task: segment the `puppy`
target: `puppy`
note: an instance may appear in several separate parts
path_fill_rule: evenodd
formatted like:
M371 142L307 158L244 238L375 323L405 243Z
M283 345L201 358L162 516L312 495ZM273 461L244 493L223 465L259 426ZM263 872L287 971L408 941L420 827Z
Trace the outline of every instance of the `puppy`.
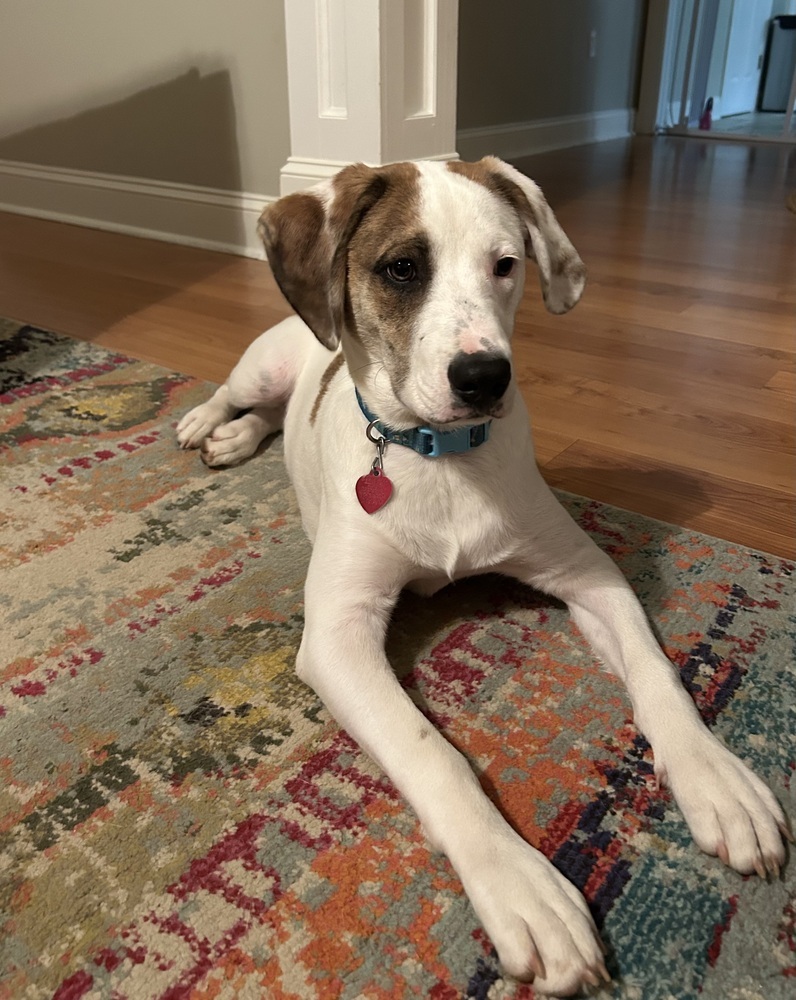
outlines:
M398 594L408 585L428 596L454 579L489 572L505 573L565 601L598 658L626 684L638 727L653 747L657 779L669 785L700 848L741 872L777 873L784 860L785 817L770 790L705 728L676 671L657 645L639 604L616 566L564 512L536 470L528 418L511 370L511 335L523 289L526 257L535 260L546 307L556 314L574 307L585 285L585 268L535 183L494 157L475 163L405 163L375 168L355 164L309 192L289 195L265 209L259 228L275 278L297 314L257 338L213 398L188 413L177 428L181 447L200 448L208 466L232 465L252 455L263 437L284 427L286 461L313 550L305 588L306 624L297 660L297 672L318 693L333 716L381 766L415 809L432 844L447 854L508 973L561 996L608 979L597 931L581 893L510 827L484 793L465 759L426 720L399 685L384 654L385 631Z

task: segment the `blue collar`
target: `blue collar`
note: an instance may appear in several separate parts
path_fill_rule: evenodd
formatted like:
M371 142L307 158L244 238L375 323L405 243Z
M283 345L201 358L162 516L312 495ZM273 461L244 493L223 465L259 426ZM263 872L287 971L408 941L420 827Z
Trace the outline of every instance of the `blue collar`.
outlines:
M393 429L383 424L368 408L357 389L356 397L361 410L368 422L374 426L387 442L405 446L426 457L436 457L446 454L455 454L467 452L485 443L489 438L491 420L480 424L463 426L447 431L443 431L424 426L401 431Z

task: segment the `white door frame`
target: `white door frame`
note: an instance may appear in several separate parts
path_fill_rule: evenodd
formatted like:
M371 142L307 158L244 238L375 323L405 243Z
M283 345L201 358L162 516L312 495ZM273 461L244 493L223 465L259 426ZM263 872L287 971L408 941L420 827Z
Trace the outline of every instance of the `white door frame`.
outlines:
M641 133L667 132L671 134L688 135L714 139L790 143L796 142L796 132L790 130L796 99L796 70L793 80L782 133L772 136L697 130L683 122L682 95L679 101L672 101L672 90L677 46L683 19L695 11L688 27L687 43L693 57L699 52L695 43L703 0L657 0L650 4L642 65L642 70L638 112L636 116L636 130ZM693 65L685 68L685 79L693 78ZM671 108L674 103L678 109L677 122L672 120Z

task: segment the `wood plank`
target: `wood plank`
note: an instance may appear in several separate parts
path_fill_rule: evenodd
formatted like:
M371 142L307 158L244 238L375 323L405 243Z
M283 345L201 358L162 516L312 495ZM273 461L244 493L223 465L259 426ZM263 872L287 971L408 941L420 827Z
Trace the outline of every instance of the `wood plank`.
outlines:
M772 390L772 393L778 394L785 397L786 402L792 402L796 397L796 371L790 370L778 370L766 384L766 388Z
M793 487L793 461L784 461L780 452L768 442L769 447L761 447L750 434L744 442L716 433L710 435L688 426L678 427L661 423L658 419L642 420L631 414L623 415L614 411L579 405L568 400L545 398L532 413L533 421L539 424L543 413L545 422L553 422L562 433L572 433L576 427L581 429L579 440L641 456L647 455L668 464L676 464L686 473L702 473L733 478L732 470L737 470L743 480L751 486L786 491Z
M546 425L533 427L533 441L537 463L540 467L550 462L575 443L575 439L570 435L551 428Z
M594 279L604 283L611 282L617 289L635 291L637 283L643 282L661 290L668 286L700 292L703 297L711 297L713 301L731 301L733 296L749 297L764 307L772 302L775 307L793 305L796 301L796 282L791 286L783 287L781 283L764 276L742 275L731 269L711 267L702 267L697 273L685 268L678 262L640 259L636 256L623 257L617 254L611 259L609 268L591 266L590 272Z
M744 482L705 472L689 472L680 466L579 440L542 467L542 473L549 484L670 522L685 524L696 530L790 558L796 558L796 504L787 491L753 487Z
M520 320L515 338L515 354L524 376L531 377L534 371L548 368L565 376L605 378L623 385L630 384L669 396L682 396L693 399L697 394L728 387L731 394L738 396L738 390L762 389L778 371L792 369L792 355L761 346L750 347L671 337L665 331L639 327L600 326L597 330L592 324L582 323L578 328L562 323L557 331L545 322L529 331Z

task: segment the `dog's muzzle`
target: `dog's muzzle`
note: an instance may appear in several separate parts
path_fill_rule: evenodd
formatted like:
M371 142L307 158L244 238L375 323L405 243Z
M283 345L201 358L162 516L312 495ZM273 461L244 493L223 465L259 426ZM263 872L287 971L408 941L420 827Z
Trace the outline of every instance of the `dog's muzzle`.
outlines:
M454 357L448 368L448 377L451 388L456 399L466 406L481 413L488 412L504 396L511 379L511 365L507 358L490 352L482 351L469 354L461 352Z

